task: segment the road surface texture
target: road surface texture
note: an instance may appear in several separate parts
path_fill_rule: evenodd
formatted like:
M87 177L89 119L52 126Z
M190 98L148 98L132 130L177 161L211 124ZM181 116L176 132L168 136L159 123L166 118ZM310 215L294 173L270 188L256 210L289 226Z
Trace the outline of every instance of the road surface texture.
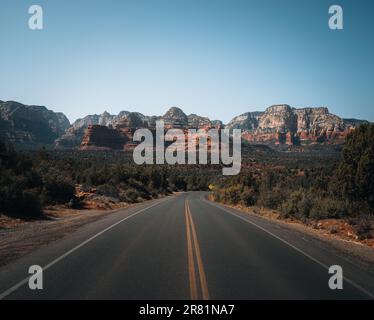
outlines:
M129 208L82 227L77 231L22 258L0 269L0 298L5 299L374 299L374 274L323 248L306 235L302 236L261 217L246 214L206 200L203 192L192 192L141 204L133 208ZM340 265L344 272L343 290L331 290L328 285L329 277L328 268L332 265ZM30 290L28 283L28 270L31 265L43 266L43 290Z

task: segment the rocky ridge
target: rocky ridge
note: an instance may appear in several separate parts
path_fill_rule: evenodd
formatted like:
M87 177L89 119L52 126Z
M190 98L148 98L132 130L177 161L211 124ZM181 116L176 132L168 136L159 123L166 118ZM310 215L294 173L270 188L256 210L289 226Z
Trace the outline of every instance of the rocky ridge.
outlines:
M70 123L66 116L62 113L49 110L44 106L26 105L13 101L8 101L6 102L0 101L0 139L7 140L16 145L22 145L30 147L36 144L53 144L56 138L60 137L70 126Z
M55 148L106 149L125 149L132 144L133 133L139 128L145 128L154 129L157 120L163 120L166 128L195 129L207 130L213 128L241 129L243 139L250 143L256 143L277 145L336 144L342 143L349 132L362 123L367 121L352 119L343 119L336 115L330 113L326 107L308 108L294 108L285 104L269 106L265 111L248 112L235 117L225 126L221 121L193 114L186 115L179 107L172 107L163 116L147 116L137 112L123 111L116 115L112 115L106 111L99 115L89 115L70 124L64 114L57 113L40 106L28 106L15 102L0 102L0 138L6 139L16 143L25 145L40 144L54 144Z

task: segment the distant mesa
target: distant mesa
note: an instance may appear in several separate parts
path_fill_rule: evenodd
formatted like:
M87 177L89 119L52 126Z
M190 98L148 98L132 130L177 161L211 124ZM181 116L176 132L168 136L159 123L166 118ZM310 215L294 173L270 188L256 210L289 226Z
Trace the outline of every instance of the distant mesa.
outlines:
M235 117L225 125L219 120L214 120L195 114L186 115L181 108L173 106L162 116L147 116L137 112L121 111L118 115L113 115L106 111L99 115L88 115L70 125L69 121L63 113L56 113L42 106L29 106L13 101L4 102L0 100L0 138L8 140L21 147L36 147L42 145L48 145L59 149L106 150L131 150L135 145L132 141L135 130L141 128L148 128L154 130L157 120L163 120L166 128L193 129L199 129L208 130L212 128L242 129L242 139L248 143L276 145L338 144L344 143L347 134L361 124L368 121L353 119L343 119L329 112L328 108L324 107L294 108L286 104L272 105L264 111L247 112Z

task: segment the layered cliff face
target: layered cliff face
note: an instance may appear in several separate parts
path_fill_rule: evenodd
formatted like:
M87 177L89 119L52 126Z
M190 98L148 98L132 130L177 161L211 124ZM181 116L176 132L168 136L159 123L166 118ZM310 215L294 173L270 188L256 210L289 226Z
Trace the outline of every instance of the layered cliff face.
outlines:
M132 141L134 132L140 128L148 128L155 131L156 121L160 120L164 121L165 128L177 128L185 130L190 129L203 129L207 130L211 128L222 128L223 126L222 122L218 120L211 122L208 118L199 116L194 114L186 115L180 108L172 107L162 116L145 116L139 113L129 113L124 117L116 122L114 127L112 126L113 122L107 127L120 132L121 136L126 138L126 143L122 144L122 149L127 150L131 150L135 145ZM109 132L104 133L103 129L97 125L90 125L88 130L77 132L82 136L73 141L77 142L81 139L80 149L88 149L93 149L98 135L102 132L109 138ZM96 146L101 150L104 142L100 141L100 144L96 142ZM70 129L65 136L66 139L68 135L73 136L69 132L74 129ZM108 143L108 148L114 149L112 148ZM61 141L57 142L61 145ZM76 129L75 132L77 134Z
M17 145L28 147L35 145L45 144L46 145L53 144L56 138L62 135L70 125L69 121L63 113L56 113L43 106L26 105L12 101L0 102L0 138L7 140Z
M335 115L329 113L327 108L306 108L302 109L297 109L294 111L297 117L297 133L301 141L305 141L310 140L310 141L323 140L343 139L349 131L350 127L345 124L343 119Z
M89 115L76 121L70 126L68 119L61 113L57 113L40 106L28 106L15 102L6 102L0 101L0 138L10 140L16 144L25 146L54 144L58 148L94 148L123 149L132 144L133 135L136 129L143 128L155 129L156 121L163 120L166 128L195 129L226 128L231 129L241 129L243 139L249 142L272 144L301 145L313 143L327 143L332 144L344 142L346 135L357 126L367 121L352 119L343 119L329 112L327 108L293 108L288 105L274 105L261 112L247 112L232 119L226 126L219 120L214 120L194 114L186 115L180 108L172 107L162 116L146 116L137 112L121 111L117 116L106 112L100 115Z
M232 119L225 127L231 130L234 129L249 130L253 130L258 128L259 123L259 119L263 114L263 112L247 112Z
M249 142L279 145L283 144L288 145L295 145L315 143L342 143L348 133L363 121L353 119L345 120L337 116L330 113L327 108L303 108L299 109L293 108L288 105L272 105L263 112L248 112L232 119L225 127L229 129L241 129L243 139ZM223 128L224 126L221 121L216 120L212 121L208 118L199 116L195 114L186 115L180 108L172 107L162 116L147 117L136 113L129 114L116 124L115 128L118 130L130 141L136 128L146 127L154 128L156 120L164 120L166 128L179 128L185 130L191 128L198 129Z
M95 114L93 115L88 115L85 117L81 119L76 120L72 125L73 128L77 130L77 129L86 128L90 125L114 126L116 125L127 116L131 113L127 111L122 111L117 115L112 115L106 111L100 115Z
M286 105L275 105L266 109L266 111L259 117L258 122L258 129L262 132L267 132L272 133L277 132L282 133L291 132L295 132L297 129L297 117L293 110L290 106Z
M93 115L89 115L81 119L76 120L65 132L64 134L55 141L55 146L58 148L75 148L80 146L84 137L86 133L86 129L90 126L96 126L94 125L105 126L111 128L115 128L119 126L132 126L132 122L136 121L140 122L139 123L138 127L147 127L147 121L152 117L147 117L140 113L136 112L122 111L117 115L112 115L106 111L100 115L95 114Z
M85 131L80 148L83 150L107 150L105 149L112 150L122 150L124 146L128 140L126 136L122 134L119 130L113 129L106 126L98 125L89 125Z
M333 114L329 113L328 109L324 107L314 108L302 108L300 109L292 108L288 105L275 105L266 109L265 112L257 112L247 113L233 119L226 127L243 129L243 138L249 142L254 142L295 145L302 144L327 142L328 143L342 143L348 133L363 121L351 119L345 120Z

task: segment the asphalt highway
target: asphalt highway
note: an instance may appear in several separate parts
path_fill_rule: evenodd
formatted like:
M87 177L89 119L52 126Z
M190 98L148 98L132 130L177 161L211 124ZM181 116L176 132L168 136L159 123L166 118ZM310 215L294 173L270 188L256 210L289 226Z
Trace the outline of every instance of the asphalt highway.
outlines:
M0 269L0 299L9 299L171 299L215 299L374 299L374 274L363 269L345 256L330 250L320 242L309 236L289 229L255 215L249 215L206 200L203 192L191 192L145 203L123 210L87 225L57 241L44 246L32 253ZM31 265L43 266L43 290L30 290L28 283L28 270ZM329 278L328 267L336 264L343 268L343 290L331 290L328 285Z

